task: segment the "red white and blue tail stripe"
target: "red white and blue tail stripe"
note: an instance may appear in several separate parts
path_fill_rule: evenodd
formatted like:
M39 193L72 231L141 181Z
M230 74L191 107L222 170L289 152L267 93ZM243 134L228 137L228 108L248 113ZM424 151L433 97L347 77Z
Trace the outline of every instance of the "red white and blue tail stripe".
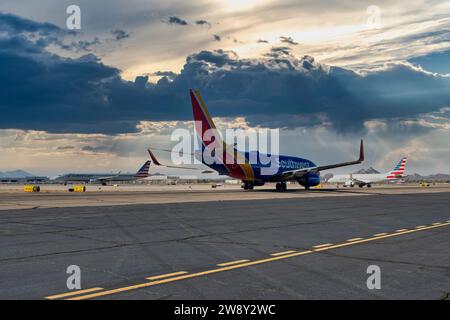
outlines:
M405 157L403 158L402 158L396 166L387 176L388 179L396 179L404 177L404 175L406 164L407 158Z
M150 167L151 161L149 160L145 162L145 163L138 171L134 176L136 179L140 179L145 178L149 176L148 172Z

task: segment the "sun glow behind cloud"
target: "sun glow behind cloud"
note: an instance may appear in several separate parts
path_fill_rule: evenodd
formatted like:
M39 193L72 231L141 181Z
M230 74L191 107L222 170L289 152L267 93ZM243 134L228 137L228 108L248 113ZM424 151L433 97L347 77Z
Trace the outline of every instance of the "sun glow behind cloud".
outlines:
M253 9L257 6L259 6L263 5L268 2L270 1L267 0L221 0L217 1L218 6L223 6L226 12L246 11Z

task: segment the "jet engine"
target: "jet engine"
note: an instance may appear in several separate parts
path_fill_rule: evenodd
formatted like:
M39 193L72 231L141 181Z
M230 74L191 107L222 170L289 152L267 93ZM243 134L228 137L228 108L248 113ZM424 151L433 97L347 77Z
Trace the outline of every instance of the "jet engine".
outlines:
M313 187L318 185L321 183L319 174L312 173L308 173L299 178L298 180L299 184L305 187L306 188Z
M344 186L354 187L355 184L353 180L347 180L344 184Z

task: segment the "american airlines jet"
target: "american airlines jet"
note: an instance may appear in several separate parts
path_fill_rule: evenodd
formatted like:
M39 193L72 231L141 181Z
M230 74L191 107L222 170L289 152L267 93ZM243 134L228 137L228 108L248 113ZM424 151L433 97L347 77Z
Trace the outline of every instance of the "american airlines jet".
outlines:
M119 181L124 182L124 181L128 182L143 179L149 176L148 172L151 164L151 160L147 160L142 166L135 174L125 174L119 173L115 174L107 173L70 173L58 176L52 180L66 184L70 182L97 183L105 185L109 182Z
M364 159L363 143L361 139L359 158L354 161L318 166L309 160L293 156L281 155L269 156L256 151L256 163L250 161L255 152L243 152L236 149L234 145L225 143L220 136L214 138L208 137L208 130L216 130L216 127L210 114L198 91L190 90L190 94L194 118L196 127L196 131L199 136L201 143L202 152L210 150L213 157L220 160L213 163L206 163L202 157L201 161L206 165L217 172L221 175L226 175L242 181L244 190L250 190L257 186L261 186L268 182L276 182L276 191L285 191L287 187L286 181L295 181L307 189L320 184L320 171L340 167L352 165L361 163ZM271 157L276 157L276 163L274 172L268 173L267 167L271 166L264 162L260 159L266 159ZM214 146L223 146L217 155Z
M404 175L406 164L407 158L405 157L400 160L400 161L395 168L391 171L386 173L374 174L351 174L335 175L327 181L330 183L334 183L338 184L341 183L347 186L354 187L352 186L357 185L360 187L366 186L370 188L371 184L383 182L398 182L408 176Z

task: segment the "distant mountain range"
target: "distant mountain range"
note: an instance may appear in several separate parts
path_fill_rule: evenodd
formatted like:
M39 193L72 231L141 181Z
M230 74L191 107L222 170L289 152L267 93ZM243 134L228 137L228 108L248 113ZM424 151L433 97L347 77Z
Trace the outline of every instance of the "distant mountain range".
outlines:
M355 172L352 173L356 174L377 174L381 173L372 167L371 167L367 169L365 169L363 168Z
M423 176L417 173L412 173L414 174L409 174L407 178L408 181L423 181L421 180L428 181L433 181L450 182L450 175L448 174L435 174Z
M20 178L31 177L36 176L32 174L22 170L16 170L12 171L0 172L0 178Z

